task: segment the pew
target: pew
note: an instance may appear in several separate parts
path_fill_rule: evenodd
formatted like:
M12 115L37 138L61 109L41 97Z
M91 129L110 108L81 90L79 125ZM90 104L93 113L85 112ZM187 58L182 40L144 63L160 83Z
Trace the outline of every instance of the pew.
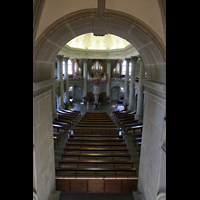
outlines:
M142 132L143 125L137 125L139 126L135 126L127 127L127 132L131 130L133 130L133 133L135 133L135 130L140 129Z
M134 146L137 146L135 145L139 146L137 145L139 141L140 143L142 139L142 137L136 137L135 139Z
M118 158L131 160L130 159L131 155L127 153L128 154L114 153L110 154L98 153L62 153L61 155L61 159L65 158L69 158L78 157L79 161L81 157L82 158L97 158L95 159L102 158L100 159L105 158L103 159L108 158L112 158L114 161L114 158Z
M53 124L61 125L65 127L67 129L69 129L70 124L68 123L61 122L57 121L53 121Z
M58 139L58 141L60 141L60 137L59 133L55 132L53 132L53 135L57 137Z
M126 143L88 143L74 142L66 142L66 146L78 147L87 146L93 147L102 146L109 146L110 148L117 147L115 146L124 147L122 146L126 147Z
M123 175L136 175L136 168L74 168L76 167L72 168L56 167L56 175L61 172L68 172L68 173L72 171L75 171L75 175L78 175L78 172L82 171L83 172L89 172L94 175L97 175L97 172L104 172L101 174L104 174L106 172L114 172L111 174L116 175L120 173L121 176L123 174L119 172L124 172ZM64 175L66 175L65 173Z
M96 167L100 165L106 165L111 166L111 165L115 168L116 164L118 166L126 165L127 167L127 165L133 167L134 162L131 160L59 160L59 168L62 165L66 165L73 164L77 166L75 167L79 167L80 165L85 166L85 165L89 166L93 165L93 166L95 165Z
M75 135L78 134L85 134L98 135L96 134L103 135L119 135L120 128L107 128L103 127L105 128L100 127L102 128L94 127L75 127L73 130Z
M133 134L132 138L132 142L135 143L135 138L140 137L142 136L142 132L138 132L134 134Z
M79 137L84 138L82 137L87 137L100 138L98 137L107 138L114 138L112 137L117 138L123 138L123 135L92 135L78 134L71 134L70 133L69 138Z
M140 125L143 125L143 122L140 122L136 123L124 124L124 131L128 129L128 127L132 127ZM128 131L127 130L127 132L128 132Z
M57 128L57 132L59 132L59 129L63 129L65 132L66 134L66 127L62 125L54 124L53 123L53 128Z
M85 114L76 125L73 130L73 134L69 135L68 139L61 155L61 160L59 160L59 167L55 167L56 179L56 190L60 190L62 192L113 192L113 191L132 192L132 190L137 190L137 182L138 178L136 175L136 168L134 168L131 156L128 152L128 149L122 135L119 135L120 128L113 124L112 119L105 113L95 113L91 112ZM78 191L73 187L78 185Z
M76 127L96 127L103 128L101 127L108 128L117 128L117 125L101 125L95 124L97 125L93 124L92 125L88 124L77 124Z
M63 115L59 113L57 113L58 117L58 118L66 120L69 120L73 122L73 124L76 120L76 118L72 117L70 117Z
M83 148L78 147L74 148L76 147L64 147L64 153L67 152L72 152L70 151L77 152L77 150L80 154L83 150L84 153L85 151L89 152L93 151L95 153L103 152L105 151L113 153L113 151L118 151L118 153L120 152L124 153L124 152L128 153L128 148L85 148L81 147Z
M113 120L109 119L104 119L106 118L103 119L99 119L101 120L93 118L89 119L91 118L85 119L83 118L79 121L93 122L98 122L96 121L105 122L113 122Z
M70 127L71 125L72 127L73 123L72 121L59 118L54 118L54 121L59 122L69 123Z
M96 143L103 142L110 142L108 143L115 142L119 142L121 143L125 141L124 139L118 139L116 138L112 139L114 138L110 139L101 139L91 138L93 139L89 138L68 138L68 142L83 142L81 143L85 142L89 143L88 142Z
M94 124L99 125L113 125L116 123L112 122L104 122L98 121L94 122L88 121L79 121L78 124L85 124L96 125Z

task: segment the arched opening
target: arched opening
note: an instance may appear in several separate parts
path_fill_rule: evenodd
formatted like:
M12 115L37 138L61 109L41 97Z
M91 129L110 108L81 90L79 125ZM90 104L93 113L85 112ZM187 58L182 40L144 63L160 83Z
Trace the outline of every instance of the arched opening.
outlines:
M86 10L78 11L69 15L64 16L52 24L43 32L34 44L33 59L33 75L34 89L41 86L34 83L38 82L42 82L48 86L52 84L46 80L51 80L51 75L56 56L62 47L73 38L79 35L92 32L96 34L97 27L100 24L105 33L114 34L127 40L135 47L140 54L145 66L145 70L147 74L147 78L151 84L157 83L166 84L165 46L155 32L142 22L134 17L117 11L108 10L101 16L89 9ZM165 100L161 100L149 93L147 93L147 98L145 98L146 109L145 113L144 130L145 137L147 136L146 141L152 142L147 146L151 148L151 151L148 151L146 144L142 144L141 155L143 158L140 166L142 166L139 186L142 191L145 191L147 185L142 184L146 177L142 174L157 174L157 169L146 167L148 162L150 163L156 157L158 162L160 158L160 153L157 146L154 143L152 137L150 140L150 130L160 136L162 132L161 130L163 125L162 116L164 120L164 115L163 111L165 107ZM34 120L33 125L35 129L34 132L39 139L38 133L43 132L43 128L39 132L37 127L44 128L46 137L50 138L50 133L52 133L51 120L52 109L48 106L50 101L51 94L48 90L43 96L34 101L34 117L33 115ZM46 141L44 150L53 151L53 145L49 146ZM35 136L36 145L38 149L42 146L37 140ZM156 108L157 115L152 115L152 109ZM154 187L150 181L148 181L148 188ZM38 118L37 115L40 115L40 111L36 112L41 108L42 115ZM51 173L51 178L55 177L55 173ZM51 159L49 166L52 166L53 159ZM146 155L150 158L146 162ZM152 173L148 171L152 169ZM158 180L156 178L151 181ZM154 105L148 107L147 105Z
M115 11L110 10L106 12L102 18L94 14L91 15L91 13L88 9L87 11L78 11L73 15L67 15L63 17L58 20L53 24L46 29L37 40L34 45L33 58L34 59L33 66L33 82L51 78L51 70L56 56L62 47L69 41L73 38L82 34L86 33L95 32L94 26L101 24L102 28L106 28L105 33L113 34L125 39L133 45L137 50L140 54L143 60L148 78L150 80L165 84L166 80L165 49L164 45L154 31L138 19L132 16L127 16L127 14Z

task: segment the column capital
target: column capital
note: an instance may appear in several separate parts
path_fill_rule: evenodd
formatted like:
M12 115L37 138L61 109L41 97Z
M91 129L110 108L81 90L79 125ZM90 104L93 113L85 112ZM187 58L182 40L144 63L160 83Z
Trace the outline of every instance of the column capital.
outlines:
M63 59L66 63L70 57L63 57Z
M130 62L131 59L130 58L126 58L124 59L128 62Z
M131 56L131 61L137 61L138 60L138 56Z
M56 59L57 57L57 61L62 61L64 57L63 55L57 55Z

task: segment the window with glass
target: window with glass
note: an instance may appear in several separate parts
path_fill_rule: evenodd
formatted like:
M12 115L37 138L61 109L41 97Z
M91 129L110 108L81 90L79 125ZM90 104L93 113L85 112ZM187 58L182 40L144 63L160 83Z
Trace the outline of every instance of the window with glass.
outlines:
M121 75L125 75L126 73L126 60L122 62L122 68Z
M68 75L72 75L73 73L72 65L72 61L70 60L68 60Z

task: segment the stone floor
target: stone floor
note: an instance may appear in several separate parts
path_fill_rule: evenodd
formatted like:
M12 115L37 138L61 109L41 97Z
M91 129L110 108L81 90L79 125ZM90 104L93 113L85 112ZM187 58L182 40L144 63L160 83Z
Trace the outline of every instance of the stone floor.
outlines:
M97 194L93 194L85 193L87 194L81 193L79 194L69 193L66 194L61 192L59 200L66 200L70 199L77 200L82 199L80 200L93 199L99 200L98 199L106 200L109 199L109 200L114 199L119 199L119 200L123 199L127 199L127 200L131 199L133 200L134 198L132 194L133 193L123 194ZM111 111L115 111L119 109L123 109L123 107L118 106L117 102L103 103L100 105L98 109L94 109L93 103L91 101L87 110L87 104L83 104L79 101L72 103L75 105L74 110L77 110L82 111L81 112L82 117L87 111L92 112L107 112L110 117ZM124 133L124 131L120 131L120 134L124 135L125 141L129 150L130 155L131 153L131 158L134 162L134 166L136 169L136 173L138 176L139 172L139 155L137 151L136 152L136 148L133 144L132 139L132 133ZM61 153L63 152L63 148L64 148L67 141L68 135L74 130L68 130L70 131L65 134L61 129L60 134L60 141L58 142L58 146L56 146L55 153L55 167L58 167L58 160L61 159ZM80 195L81 194L81 199L80 197L79 199ZM132 198L129 197L131 196Z

